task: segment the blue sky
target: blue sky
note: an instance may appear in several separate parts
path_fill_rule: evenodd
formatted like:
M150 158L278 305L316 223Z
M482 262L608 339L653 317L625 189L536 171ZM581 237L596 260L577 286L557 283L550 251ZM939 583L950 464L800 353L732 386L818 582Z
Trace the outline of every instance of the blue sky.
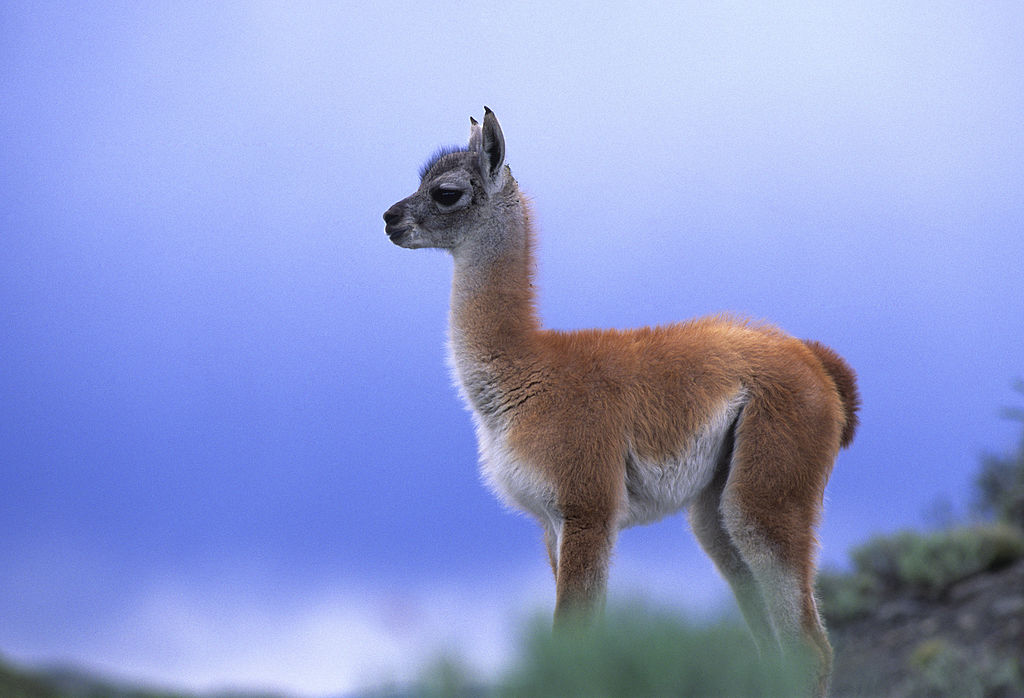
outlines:
M536 207L541 314L549 327L637 326L732 310L837 348L858 372L864 400L861 430L832 475L822 536L824 561L841 565L850 546L872 534L927 524L938 500L965 511L978 455L1015 444L1015 427L998 416L1022 367L1024 223L1024 12L1017 3L861 3L851 6L658 3L596 8L590 3L453 4L385 3L4 3L0 11L0 422L0 653L28 661L72 660L124 675L198 688L245 684L323 695L404 676L445 648L461 652L483 673L506 663L521 618L553 607L553 585L535 524L503 510L478 481L471 423L450 383L443 350L451 263L442 253L399 250L385 237L380 213L416 188L418 166L437 146L465 141L469 118L490 105L503 124L510 167ZM730 608L726 590L678 517L622 534L612 571L613 594L648 596L696 614Z

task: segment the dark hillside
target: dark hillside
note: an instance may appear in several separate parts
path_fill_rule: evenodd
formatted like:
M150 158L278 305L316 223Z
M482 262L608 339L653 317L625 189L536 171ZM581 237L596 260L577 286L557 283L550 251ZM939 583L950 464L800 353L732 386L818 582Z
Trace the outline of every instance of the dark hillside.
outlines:
M1024 558L1004 569L976 575L953 584L940 598L929 599L910 592L897 593L883 600L869 615L829 625L836 654L833 694L838 697L869 696L1024 696Z

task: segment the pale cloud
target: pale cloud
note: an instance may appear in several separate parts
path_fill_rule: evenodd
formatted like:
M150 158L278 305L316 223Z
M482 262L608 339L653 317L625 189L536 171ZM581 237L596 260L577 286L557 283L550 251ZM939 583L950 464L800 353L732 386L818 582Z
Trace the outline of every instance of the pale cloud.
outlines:
M149 684L201 691L240 687L282 691L303 696L338 695L387 684L400 685L414 680L440 656L458 657L470 670L484 677L497 675L510 659L520 621L526 614L514 589L448 586L437 590L386 592L361 589L314 594L299 601L286 601L220 582L215 589L193 587L180 581L163 583L142 594L99 634L103 637L73 661L101 674Z
M508 575L420 584L411 589L390 584L385 588L343 586L287 597L279 590L257 588L250 579L198 581L188 577L160 579L137 590L126 590L119 608L107 621L97 623L90 641L77 642L69 657L8 648L15 659L31 663L68 661L107 677L150 685L202 692L230 688L261 689L311 697L347 695L376 687L409 685L442 657L454 658L474 676L484 681L498 679L515 661L517 645L529 620L548 617L554 606L554 584L547 566L539 564ZM645 599L680 610L695 618L712 617L729 608L725 588L707 562L693 558L691 550L666 555L663 564L653 565L636 556L628 539L612 570L611 600Z

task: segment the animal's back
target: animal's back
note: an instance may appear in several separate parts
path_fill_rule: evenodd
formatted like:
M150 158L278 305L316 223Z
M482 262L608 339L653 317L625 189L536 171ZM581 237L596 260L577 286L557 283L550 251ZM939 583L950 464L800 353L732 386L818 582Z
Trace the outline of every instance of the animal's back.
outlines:
M836 411L838 403L829 375L814 351L804 343L772 327L751 324L726 318L712 317L682 323L630 330L539 331L532 359L502 378L498 394L516 396L515 401L501 400L514 406L503 412L498 429L505 434L507 446L527 463L537 463L537 468L552 468L555 454L576 452L585 457L588 440L620 454L624 462L628 453L641 462L652 464L674 462L690 450L704 428L719 419L728 406L768 390L800 392L826 409Z

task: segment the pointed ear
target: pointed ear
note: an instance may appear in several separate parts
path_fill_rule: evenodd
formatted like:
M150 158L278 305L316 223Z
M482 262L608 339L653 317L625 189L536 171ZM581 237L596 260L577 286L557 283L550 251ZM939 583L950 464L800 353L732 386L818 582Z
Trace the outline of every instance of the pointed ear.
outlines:
M504 169L505 146L503 135L499 124L494 114L489 108L485 107L485 116L481 131L481 145L479 153L479 162L480 170L484 174L488 190L493 192L501 189L504 185Z
M472 117L470 117L471 126L468 147L469 150L478 152L481 150L482 140L482 132L480 124Z

